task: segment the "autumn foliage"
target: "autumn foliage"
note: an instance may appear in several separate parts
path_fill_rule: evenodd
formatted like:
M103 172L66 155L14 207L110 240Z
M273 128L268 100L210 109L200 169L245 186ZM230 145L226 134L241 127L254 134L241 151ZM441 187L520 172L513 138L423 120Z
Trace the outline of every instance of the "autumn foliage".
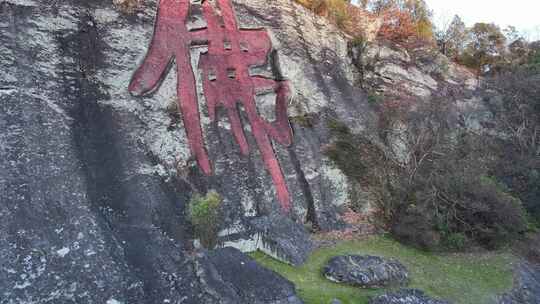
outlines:
M349 4L348 1L340 0L295 0L300 4L308 8L317 14L327 18L348 34L354 37L361 37L365 38L372 36L382 40L386 40L407 47L412 47L433 42L433 28L430 18L429 12L422 1L415 0L405 1L388 1L377 9L371 11Z
M407 12L399 9L395 7L385 10L382 14L383 21L381 27L378 33L379 38L401 44L406 43L416 36L417 31L411 15Z
M425 9L420 9L406 5L402 6L395 5L391 5L381 10L379 13L382 19L382 24L378 33L378 38L384 40L390 41L397 44L407 47L412 47L425 45L434 43L434 39L433 26L430 20L429 10Z
M357 9L343 0L297 0L298 3L309 9L313 11L318 15L323 16L327 18L337 25L342 29L345 29L350 26L351 12Z

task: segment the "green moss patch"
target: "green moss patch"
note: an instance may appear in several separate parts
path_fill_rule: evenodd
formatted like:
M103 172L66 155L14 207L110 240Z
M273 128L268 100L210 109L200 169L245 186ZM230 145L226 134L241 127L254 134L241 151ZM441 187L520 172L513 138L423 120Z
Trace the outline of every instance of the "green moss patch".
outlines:
M306 304L328 304L334 298L341 300L345 304L363 304L368 302L369 297L383 293L384 289L364 289L333 283L324 278L321 273L325 263L333 256L345 254L368 254L397 259L409 269L411 280L409 287L422 289L430 296L449 300L457 304L477 304L488 303L494 295L510 290L512 286L512 267L516 260L514 256L505 251L483 253L451 254L440 254L428 253L409 247L404 246L393 240L386 237L378 236L364 240L342 242L332 247L317 249L302 267L293 267L275 260L259 252L252 255L259 263L279 273L296 284L297 291Z

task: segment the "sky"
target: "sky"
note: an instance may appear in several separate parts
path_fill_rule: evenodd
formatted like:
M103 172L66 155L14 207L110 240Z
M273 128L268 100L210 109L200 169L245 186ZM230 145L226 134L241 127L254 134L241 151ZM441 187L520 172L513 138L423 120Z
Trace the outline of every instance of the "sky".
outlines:
M540 40L540 0L425 0L434 13L434 18L435 24L439 25L446 20L451 19L456 14L460 15L466 24L470 26L477 22L493 22L504 28L508 25L513 25L527 38L531 40Z
M492 22L497 24L503 28L509 25L513 25L528 38L532 40L540 39L540 0L443 0L426 0L429 7L433 10L435 23L439 24L447 19L451 19L456 14L460 15L467 25L471 25L477 22Z

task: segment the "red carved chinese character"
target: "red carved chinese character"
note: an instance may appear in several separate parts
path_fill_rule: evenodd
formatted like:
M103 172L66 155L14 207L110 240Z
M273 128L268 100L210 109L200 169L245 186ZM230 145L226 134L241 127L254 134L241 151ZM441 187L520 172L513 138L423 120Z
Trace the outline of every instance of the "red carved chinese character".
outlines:
M212 175L212 169L203 140L194 73L191 65L190 48L195 45L207 45L208 51L201 55L199 64L203 77L203 88L209 115L213 122L216 118L216 109L219 105L224 108L231 124L232 132L242 154L247 156L249 149L237 106L242 105L251 126L251 130L266 166L276 187L278 198L284 211L290 210L290 196L280 166L273 149L271 139L288 147L293 142L287 115L287 104L289 93L287 82L251 75L248 68L265 64L272 47L268 33L261 29L239 29L231 3L227 0L216 0L220 12L219 16L209 1L203 1L202 10L207 26L203 28L190 30L187 25L191 6L189 0L160 0L153 38L145 60L135 73L129 87L130 92L135 95L145 95L154 92L165 77L167 70L175 58L177 70L177 93L190 148L203 172L208 175ZM276 94L276 121L270 122L259 116L254 97L260 90L273 90Z

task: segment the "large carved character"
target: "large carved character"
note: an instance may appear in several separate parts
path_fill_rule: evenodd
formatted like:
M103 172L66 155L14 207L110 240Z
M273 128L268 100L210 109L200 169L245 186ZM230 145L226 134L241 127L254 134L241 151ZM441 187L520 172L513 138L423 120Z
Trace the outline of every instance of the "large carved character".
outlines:
M204 44L208 46L208 51L200 56L199 67L203 76L203 87L210 120L216 120L216 109L219 105L224 108L230 121L233 135L240 148L241 153L245 155L249 154L249 147L238 111L238 105L242 106L246 113L254 137L266 168L271 175L282 209L287 212L291 208L290 195L279 163L272 147L271 138L286 147L292 143L292 136L287 114L287 104L289 97L288 82L250 75L249 67L265 64L272 47L268 33L262 29L239 29L236 20L233 8L229 0L216 0L221 15L217 14L209 0L202 3L203 16L207 24L205 28L189 30L187 24L191 5L189 0L160 0L156 20L154 34L146 57L135 73L129 86L129 91L136 96L151 94L159 87L173 61L176 61L177 75L177 95L191 151L203 172L208 175L212 175L212 167L204 143L201 126L196 89L196 83L191 64L190 49L194 44ZM276 94L276 121L270 122L259 115L255 101L255 96L258 90L273 90Z

